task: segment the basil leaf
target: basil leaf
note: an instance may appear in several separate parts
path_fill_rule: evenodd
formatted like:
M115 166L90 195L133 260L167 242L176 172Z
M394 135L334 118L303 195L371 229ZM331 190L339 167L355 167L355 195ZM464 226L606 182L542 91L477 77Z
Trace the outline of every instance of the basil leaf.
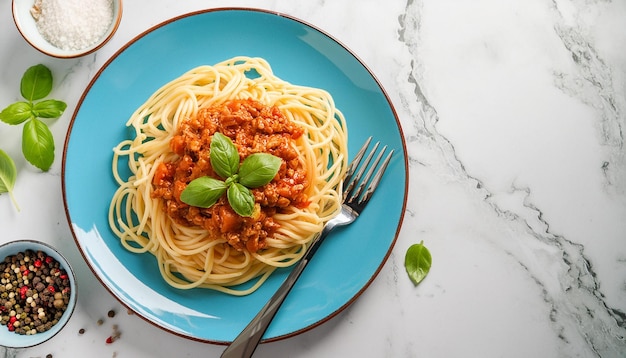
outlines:
M44 100L37 103L33 106L32 110L35 116L43 118L59 118L63 113L67 106L65 102L60 101L51 99L52 100Z
M210 161L214 171L222 178L227 178L237 173L239 166L240 158L237 149L231 139L218 132L213 135L210 146Z
M10 192L13 188L16 180L17 174L17 170L15 165L13 161L6 152L0 150L0 193Z
M180 197L181 201L189 205L198 207L207 208L215 204L225 192L227 188L224 182L207 176L205 176L192 180L182 192Z
M22 151L26 159L33 165L43 171L48 171L50 168L54 160L54 149L55 149L53 136L47 125L43 122L35 118L34 118L24 124L22 139Z
M264 185L270 182L276 175L282 163L282 159L273 155L265 153L256 153L247 157L243 162L239 171L239 183L240 183L249 188L256 188Z
M227 196L229 203L233 209L238 215L247 217L252 216L254 210L255 200L253 195L249 189L238 183L233 183L228 189Z
M32 105L27 102L17 102L10 105L4 109L0 113L0 120L8 124L13 125L19 124L24 122L29 119L34 117L32 110Z
M432 260L431 255L427 248L423 244L423 240L419 244L415 244L409 247L405 255L405 267L411 281L416 285L422 281L430 271Z
M21 95L27 100L32 102L32 101L44 98L51 92L53 83L51 71L45 66L41 64L28 68L22 77L20 87Z
M1 150L0 151L0 193L8 193L15 206L19 212L19 208L13 196L13 190L15 183L17 175L17 170L15 164L11 158L8 154Z

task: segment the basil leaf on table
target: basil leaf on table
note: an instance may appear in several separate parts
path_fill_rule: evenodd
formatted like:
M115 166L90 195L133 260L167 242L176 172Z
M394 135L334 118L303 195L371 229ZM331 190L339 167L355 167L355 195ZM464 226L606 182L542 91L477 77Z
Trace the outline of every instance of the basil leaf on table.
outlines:
M432 262L432 258L429 251L423 244L423 240L418 244L414 244L409 247L405 255L405 267L411 281L416 285L418 284L426 277L430 270Z
M25 102L15 102L2 110L0 113L0 120L8 124L12 125L16 125L24 122L29 119L34 118L34 115L32 111L33 107L31 103Z
M32 107L32 111L35 116L42 118L59 118L63 113L67 106L66 103L61 101L51 99L49 100L44 100L37 103Z
M282 160L279 158L270 154L264 153L256 153L247 157L243 162L239 171L239 183L249 188L256 188L268 184L276 175L281 166Z
M13 195L13 189L16 181L17 175L17 170L15 164L11 158L8 154L1 150L0 151L0 194L4 193L8 193L15 206L19 212L19 208L15 199Z
M240 159L237 148L231 140L223 134L216 132L212 138L210 146L210 161L213 169L221 178L228 178L236 174L239 167Z
M22 77L20 87L21 95L27 100L32 102L32 101L41 99L45 97L51 92L53 81L51 72L45 65L40 64L28 68Z
M229 203L233 209L238 215L248 217L252 215L254 211L255 199L253 195L249 189L238 183L234 183L228 188L227 195Z
M22 151L26 159L34 166L44 171L49 170L54 160L54 141L53 136L47 125L34 117L24 125L22 139Z
M227 189L227 187L225 183L219 180L206 176L191 181L183 191L180 198L183 202L189 205L198 207L207 208L215 204L221 196L223 196Z
M0 120L8 124L13 125L24 123L22 139L22 152L28 162L44 171L48 171L54 160L54 138L46 123L42 122L37 118L50 118L55 119L60 117L68 105L61 101L52 99L33 102L44 98L51 92L53 83L52 73L43 63L28 68L22 76L20 84L20 92L25 101L19 101L9 105L0 112Z

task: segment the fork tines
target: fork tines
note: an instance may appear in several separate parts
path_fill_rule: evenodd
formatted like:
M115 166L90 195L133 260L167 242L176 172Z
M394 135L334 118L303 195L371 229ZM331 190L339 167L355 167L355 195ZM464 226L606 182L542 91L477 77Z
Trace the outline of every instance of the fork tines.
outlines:
M381 142L376 142L364 160L363 158L373 138L369 137L359 151L349 166L344 181L344 189L343 193L344 203L350 205L356 205L360 206L366 204L372 195L379 183L392 157L394 150L390 150L379 167L379 163L387 150L386 144L379 152L372 163L370 163L374 157Z

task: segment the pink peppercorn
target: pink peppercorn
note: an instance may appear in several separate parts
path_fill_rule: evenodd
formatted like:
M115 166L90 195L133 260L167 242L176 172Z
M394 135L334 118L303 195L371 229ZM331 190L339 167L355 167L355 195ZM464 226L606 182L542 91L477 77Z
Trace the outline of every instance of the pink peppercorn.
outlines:
M22 286L20 289L20 296L22 299L26 299L27 291L28 291L28 287L26 286Z

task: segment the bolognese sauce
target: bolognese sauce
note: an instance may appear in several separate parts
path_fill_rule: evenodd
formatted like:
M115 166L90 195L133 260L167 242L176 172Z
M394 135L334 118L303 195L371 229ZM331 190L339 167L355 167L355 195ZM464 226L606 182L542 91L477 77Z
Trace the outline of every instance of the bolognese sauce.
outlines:
M254 100L232 100L222 104L200 110L195 117L186 119L182 121L176 134L170 141L170 149L179 156L176 161L160 163L156 169L152 182L153 188L152 197L164 200L164 209L173 220L186 226L200 226L206 229L211 237L224 237L231 246L240 251L244 248L253 253L265 247L267 238L272 236L279 226L273 219L274 214L290 206L302 208L308 206L308 198L305 192L308 182L305 169L300 161L294 144L303 134L303 129L292 122L274 106L270 107ZM210 145L212 137L217 131L230 138L237 148L241 162L250 155L256 153L269 153L282 159L281 167L271 182L264 186L251 190L255 199L255 214L251 217L243 217L236 214L225 197L220 198L217 203L208 208L193 207L180 201L180 194L192 180L204 176L209 176L220 179L210 165Z

